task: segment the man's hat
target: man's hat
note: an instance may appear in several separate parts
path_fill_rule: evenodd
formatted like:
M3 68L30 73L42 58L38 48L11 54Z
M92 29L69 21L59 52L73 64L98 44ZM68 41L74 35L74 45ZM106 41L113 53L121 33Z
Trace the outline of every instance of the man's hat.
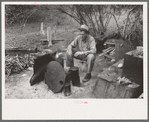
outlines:
M85 31L89 32L89 27L85 25L80 25L82 26L78 29L81 31Z

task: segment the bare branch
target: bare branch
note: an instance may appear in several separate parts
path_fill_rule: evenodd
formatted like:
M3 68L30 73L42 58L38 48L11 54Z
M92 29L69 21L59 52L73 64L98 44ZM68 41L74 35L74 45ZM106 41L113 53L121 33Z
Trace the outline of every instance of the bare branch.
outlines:
M25 25L27 21L34 13L35 13L37 9L35 9L26 19L24 23Z
M134 9L138 7L137 5L133 7L129 12L127 16L127 19L124 27L123 34L124 39L125 37L126 31L128 20L129 22L129 16Z
M66 14L73 18L80 24L80 21L74 16L68 12L65 11L61 9L59 9L61 12Z
M113 16L115 21L118 28L118 32L120 35L120 28L116 19L115 15L113 13L112 16Z
M108 29L107 28L107 27L112 17L112 16L113 15L109 14L105 23L105 29ZM105 30L105 31L106 31L107 30Z

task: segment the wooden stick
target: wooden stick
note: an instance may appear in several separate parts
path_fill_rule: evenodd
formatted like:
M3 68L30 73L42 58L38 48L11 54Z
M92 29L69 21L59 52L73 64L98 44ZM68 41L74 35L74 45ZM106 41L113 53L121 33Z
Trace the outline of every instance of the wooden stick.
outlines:
M111 59L115 59L113 56L106 54L103 55Z
M109 53L112 54L116 51L115 50L116 49L112 49L114 50Z
M105 44L111 45L115 45L115 43L111 42L105 42Z
M41 23L40 34L46 35L45 34L45 33L43 29L43 22Z
M113 50L114 50L114 47L109 47L109 48L104 51L104 52L99 55L99 57L104 55L104 54L108 53Z
M107 53L114 49L114 47L110 47L105 50L102 51L105 53Z
M47 27L47 41L49 42L48 47L52 46L52 34L51 27Z

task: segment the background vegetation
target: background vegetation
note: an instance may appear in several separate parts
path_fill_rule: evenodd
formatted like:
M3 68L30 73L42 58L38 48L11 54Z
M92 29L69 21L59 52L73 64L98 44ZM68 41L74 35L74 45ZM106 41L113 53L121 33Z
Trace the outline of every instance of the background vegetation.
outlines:
M22 28L26 23L37 22L41 22L46 21L47 17L46 13L50 11L59 13L64 13L72 18L80 24L85 24L89 26L90 28L90 33L95 37L97 37L104 33L108 33L110 29L110 25L114 25L115 26L115 30L111 30L119 34L124 40L128 41L132 48L134 48L139 45L143 46L143 6L141 5L6 5L5 8L5 14L6 26L9 26L15 23L17 23L22 24ZM57 23L57 25L61 24L61 19L57 19L56 25ZM52 20L53 13L52 15L51 15L49 13L49 17L50 15ZM54 16L56 17L55 13Z

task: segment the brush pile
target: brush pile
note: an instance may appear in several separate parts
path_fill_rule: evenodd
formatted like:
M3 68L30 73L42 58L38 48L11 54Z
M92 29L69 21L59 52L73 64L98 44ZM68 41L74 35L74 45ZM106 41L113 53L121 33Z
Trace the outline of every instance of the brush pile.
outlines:
M29 54L24 54L26 55L21 55L11 56L9 55L5 56L5 73L6 77L7 77L13 73L19 73L23 70L27 69L29 67L33 66L34 62L34 57Z

